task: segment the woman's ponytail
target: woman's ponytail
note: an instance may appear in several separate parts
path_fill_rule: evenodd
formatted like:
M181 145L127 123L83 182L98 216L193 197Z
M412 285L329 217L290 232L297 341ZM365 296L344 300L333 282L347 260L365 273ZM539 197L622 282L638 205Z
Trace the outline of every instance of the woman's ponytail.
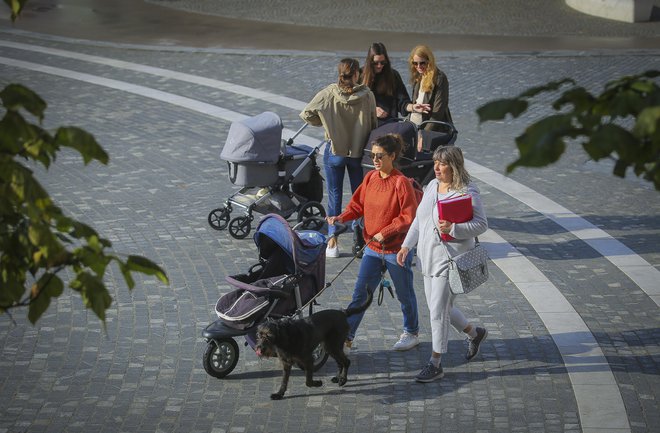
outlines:
M359 70L359 63L356 59L350 58L345 58L340 61L338 68L338 85L342 91L349 94L353 93L353 88L357 83L355 80L355 75Z

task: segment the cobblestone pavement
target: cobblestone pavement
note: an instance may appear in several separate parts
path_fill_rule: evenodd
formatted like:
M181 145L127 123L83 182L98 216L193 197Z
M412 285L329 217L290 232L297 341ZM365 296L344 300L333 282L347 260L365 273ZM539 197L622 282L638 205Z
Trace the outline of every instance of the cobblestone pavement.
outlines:
M222 381L208 376L200 364L206 344L200 332L213 318L216 298L231 289L224 277L243 272L258 259L254 243L209 228L206 214L236 190L219 155L231 123L207 108L212 105L247 116L274 110L291 130L300 126L296 108L189 81L89 60L82 53L227 82L305 102L334 78L335 64L344 53L297 53L245 50L152 48L99 44L12 31L0 22L0 87L14 81L28 85L49 102L45 126L73 124L91 131L110 154L110 165L84 167L74 154L64 151L48 173L36 169L48 190L69 215L94 225L119 253L146 255L164 266L171 280L169 287L144 277L130 293L115 268L106 280L115 298L104 329L75 296L63 295L35 327L18 315L16 325L0 317L0 433L19 432L331 432L513 432L654 432L660 423L660 331L657 302L614 261L605 257L587 241L517 195L503 193L500 184L479 180L492 231L518 251L565 299L585 328L574 328L568 320L563 333L547 319L549 309L538 307L502 256L495 255L488 285L457 301L468 317L491 332L478 357L466 364L464 340L456 333L450 334L449 353L442 358L447 376L440 381L422 385L411 380L430 355L430 330L420 276L416 275L422 344L403 354L389 350L401 331L401 312L393 298L368 310L358 335L347 386L338 389L329 379L336 368L331 359L316 375L324 381L323 388L305 388L303 373L295 371L285 400L273 403L268 397L277 387L280 375L276 360L260 360L241 344L238 367ZM457 52L442 55L441 66L450 79L452 111L460 133L458 142L471 162L499 174L514 155L513 138L545 110L535 109L518 120L478 125L474 109L485 102L567 75L593 92L615 77L660 67L660 50L626 52L563 52L531 53ZM624 245L657 271L660 266L660 203L657 192L641 180L614 178L608 165L591 163L571 147L563 159L549 169L517 170L510 178L569 210ZM358 264L353 262L319 299L320 308L343 308L349 302ZM627 416L592 425L591 407L612 405L619 398ZM328 261L326 279L333 279L350 259L346 238L342 258ZM593 335L596 346L575 347L568 356L562 341ZM601 382L579 382L595 376L612 377L611 393L599 393ZM183 107L158 95L182 95L201 104ZM306 128L309 145L322 140L320 129ZM405 55L393 54L394 67L405 73ZM89 82L94 78L116 80L113 88ZM137 95L128 84L148 90Z

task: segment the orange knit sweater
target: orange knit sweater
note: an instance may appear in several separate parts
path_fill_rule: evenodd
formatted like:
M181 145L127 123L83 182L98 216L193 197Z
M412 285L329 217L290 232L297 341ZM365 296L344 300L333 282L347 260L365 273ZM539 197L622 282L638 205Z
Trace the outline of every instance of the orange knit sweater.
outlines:
M373 170L366 175L361 185L355 192L345 210L338 217L339 222L345 222L364 216L364 225L363 236L367 242L375 235L380 232L384 237L384 243L372 242L369 246L373 251L387 253L397 253L415 216L417 204L414 191L410 183L399 170L394 169L387 178L380 178L379 171Z

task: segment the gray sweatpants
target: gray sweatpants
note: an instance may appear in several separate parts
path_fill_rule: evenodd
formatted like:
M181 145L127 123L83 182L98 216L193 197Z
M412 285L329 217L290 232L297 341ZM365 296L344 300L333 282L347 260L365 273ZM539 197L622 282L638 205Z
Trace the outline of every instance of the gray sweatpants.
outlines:
M430 314L432 337L432 350L437 353L446 353L448 344L448 333L450 323L459 333L463 333L469 322L460 310L453 306L455 295L451 293L447 277L446 276L434 277L428 277L424 276L423 280L426 299Z

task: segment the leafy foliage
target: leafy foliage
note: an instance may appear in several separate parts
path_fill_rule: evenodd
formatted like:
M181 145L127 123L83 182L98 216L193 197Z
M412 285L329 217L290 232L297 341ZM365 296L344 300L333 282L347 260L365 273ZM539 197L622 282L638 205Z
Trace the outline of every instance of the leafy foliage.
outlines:
M612 158L615 162L613 174L624 178L628 168L632 167L635 174L653 183L656 189L660 191L660 88L655 80L660 75L660 71L652 70L638 75L622 77L606 84L603 93L594 96L570 78L552 82L526 90L517 97L492 101L478 108L477 113L481 122L506 119L507 115L517 118L529 108L532 99L543 92L555 92L570 85L553 103L551 108L558 113L541 119L529 126L515 141L519 151L519 158L507 166L507 174L519 166L542 167L557 161L565 151L567 140L571 139L580 143L590 158L597 161L604 158Z
M68 286L80 294L85 306L90 309L103 321L112 299L102 279L108 266L113 262L117 264L129 289L134 287L133 272L152 275L167 284L168 279L164 271L152 261L140 256L129 256L123 259L110 251L111 242L101 237L92 227L66 216L33 175L28 164L41 164L47 169L56 159L57 153L64 148L73 149L81 155L85 164L95 160L103 164L108 164L108 155L90 133L75 127L61 127L53 134L40 127L47 104L35 93L20 84L10 84L0 92L0 99L5 112L0 122L0 313L18 307L28 307L28 318L34 324L48 308L52 299L61 296L66 285L58 275L65 269L70 276ZM23 114L34 116L39 123L30 123Z
M28 0L4 0L5 3L10 7L11 11L11 19L13 23L16 20L18 16L21 12Z

